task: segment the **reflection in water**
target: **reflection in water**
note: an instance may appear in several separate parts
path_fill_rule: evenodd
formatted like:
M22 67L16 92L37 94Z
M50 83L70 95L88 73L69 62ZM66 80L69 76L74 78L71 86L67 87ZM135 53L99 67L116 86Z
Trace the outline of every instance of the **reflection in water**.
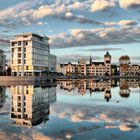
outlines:
M14 125L21 125L30 127L33 126L37 125L43 122L45 123L49 118L50 111L50 107L49 104L56 101L56 87L46 88L36 87L32 85L28 85L30 86L15 86L10 88L11 90L12 97L11 104L11 120L15 121L11 124Z
M5 87L0 87L0 108L3 107L3 106L5 102Z
M132 138L136 140L140 138L140 128L139 126L140 122L140 118L139 103L137 102L139 99L139 94L135 94L140 92L139 84L140 86L139 80L133 79L120 79L122 80L92 81L93 80L85 81L86 80L64 81L58 82L57 95L57 103L53 104L50 103L56 102L56 87L52 87L52 85L45 85L44 82L42 86L27 85L25 86L10 86L10 94L8 88L6 89L0 87L1 100L0 131L0 140L8 139L9 140L47 140L45 139L54 140L58 139L63 140L71 139L80 140L87 140L96 139L100 140L105 139L126 139L131 140ZM10 107L10 121L8 113L9 109L6 106ZM74 95L80 95L76 93L79 92L82 96L71 96ZM50 123L42 124L47 122L48 118ZM15 127L9 127L9 121L11 125ZM119 101L119 104L116 104L116 101ZM5 98L5 90L6 92L6 101ZM105 93L103 94L97 94L99 93ZM26 129L27 127L32 129ZM5 108L7 111L4 111ZM125 98L129 98L126 100ZM90 98L89 93L91 96Z
M78 89L78 93L82 94L80 95L85 95L88 90L90 93L91 96L93 94L91 93L100 92L104 92L104 98L108 103L112 96L111 93L111 88L114 87L119 87L120 89L119 88L119 93L121 97L128 98L130 96L130 92L131 92L130 88L136 88L140 87L140 81L136 79L127 79L113 80L109 79L111 80L103 81L98 81L88 80L90 81L84 80L78 80L72 81L74 80L60 81L58 84L60 85L60 89L66 90L70 92L72 91L75 92L77 88Z

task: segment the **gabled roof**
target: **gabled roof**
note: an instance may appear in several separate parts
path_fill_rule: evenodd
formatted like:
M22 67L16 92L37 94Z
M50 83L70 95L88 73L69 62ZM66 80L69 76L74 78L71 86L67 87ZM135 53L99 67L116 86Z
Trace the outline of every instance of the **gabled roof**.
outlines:
M111 57L111 56L108 51L107 51L105 55L103 56L106 57Z

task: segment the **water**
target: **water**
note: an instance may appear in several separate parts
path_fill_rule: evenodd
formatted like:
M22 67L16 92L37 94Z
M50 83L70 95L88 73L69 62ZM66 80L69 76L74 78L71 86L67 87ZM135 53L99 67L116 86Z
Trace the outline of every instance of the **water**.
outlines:
M68 139L77 140L107 140L118 139L122 140L129 139L131 140L140 139L140 84L140 80L135 79L124 80L122 79L118 81L114 80L102 81L97 81L95 82L90 80L86 81L83 80L79 81L62 81L52 85L48 84L30 85L17 85L5 87L0 86L0 140L70 140Z

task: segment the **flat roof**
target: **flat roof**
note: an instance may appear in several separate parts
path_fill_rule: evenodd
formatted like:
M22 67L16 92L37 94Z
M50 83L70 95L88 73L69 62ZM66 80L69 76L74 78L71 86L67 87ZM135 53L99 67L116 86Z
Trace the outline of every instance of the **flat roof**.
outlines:
M15 35L15 37L26 36L27 35L31 35L41 38L46 38L48 41L49 39L50 38L44 35L44 37L40 35L34 33L28 32L30 33L23 33Z

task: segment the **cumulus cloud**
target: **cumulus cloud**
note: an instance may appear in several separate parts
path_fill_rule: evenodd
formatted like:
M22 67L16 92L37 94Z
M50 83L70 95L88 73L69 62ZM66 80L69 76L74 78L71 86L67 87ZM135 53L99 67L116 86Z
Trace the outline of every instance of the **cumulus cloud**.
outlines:
M106 0L95 0L91 6L91 11L93 12L106 10L112 7L115 7L115 2Z
M47 16L59 15L60 14L65 12L65 6L64 5L58 6L51 6L47 5L43 5L41 6L36 10L34 11L33 16L35 18L43 18Z
M140 6L140 0L120 0L119 4L121 5L119 6L125 9L128 8L139 8Z
M99 25L103 25L104 27L104 23L99 21L87 18L81 15L74 15L70 12L68 12L63 16L59 16L57 17L63 20L70 21L75 21L81 24L86 24Z
M75 2L69 5L68 4L68 9L72 10L73 9L80 9L84 7L85 5L83 3L75 1Z
M13 19L19 17L17 16L22 16L22 17L28 14L27 13L27 12L23 10L27 10L32 7L33 3L33 1L30 1L26 2L28 1L21 3L16 5L12 7L10 7L6 9L0 11L0 22L1 24ZM29 9L28 13L30 11Z
M137 26L132 28L130 27L128 27L124 26L126 27L116 28L112 27L108 28L87 29L73 29L69 32L71 33L61 33L56 35L50 36L50 43L52 47L60 48L69 47L83 46L100 45L117 44L128 43L139 42L140 40L138 39L140 35L140 27Z
M121 26L127 26L136 25L138 23L132 20L121 20L118 24Z

